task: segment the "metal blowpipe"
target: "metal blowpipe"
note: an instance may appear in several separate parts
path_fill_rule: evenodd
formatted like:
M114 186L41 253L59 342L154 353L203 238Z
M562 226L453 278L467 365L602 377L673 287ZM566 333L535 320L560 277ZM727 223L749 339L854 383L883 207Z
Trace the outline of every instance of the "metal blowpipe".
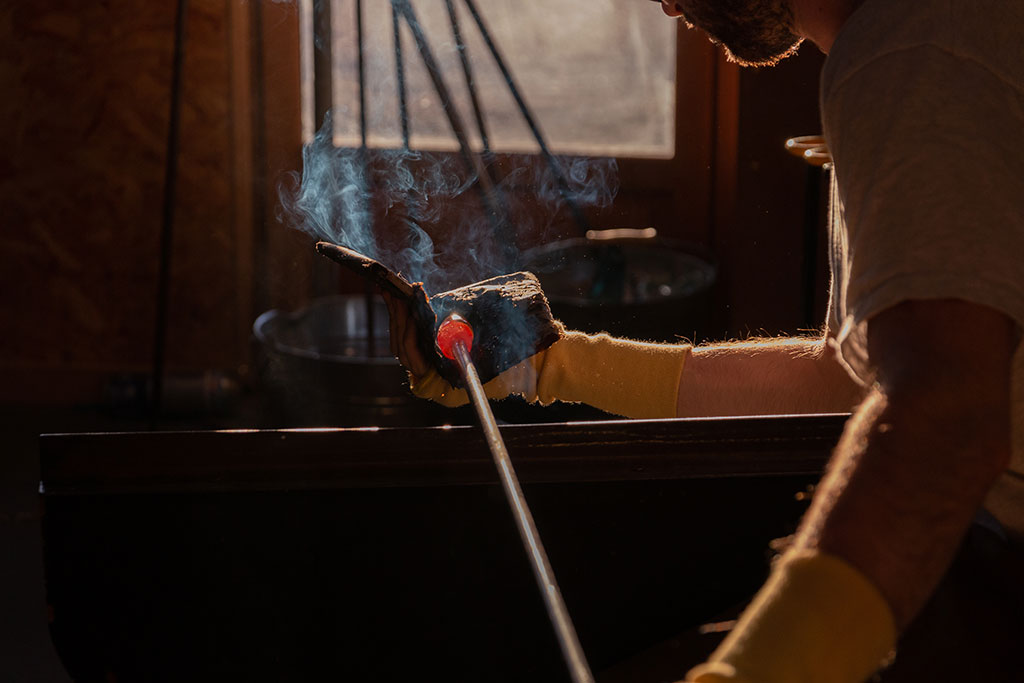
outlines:
M500 477L507 500L513 512L517 527L571 676L575 683L593 683L594 679L584 654L520 485L476 370L469 354L472 347L473 331L467 322L456 314L452 314L440 325L437 335L437 344L443 354L457 363L464 378L469 396L477 414Z

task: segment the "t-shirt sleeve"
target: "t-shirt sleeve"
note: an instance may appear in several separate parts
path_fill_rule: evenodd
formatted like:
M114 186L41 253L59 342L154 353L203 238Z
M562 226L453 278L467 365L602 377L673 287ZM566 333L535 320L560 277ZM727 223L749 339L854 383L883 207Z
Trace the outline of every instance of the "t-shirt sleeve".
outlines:
M823 95L823 114L845 222L846 271L840 284L844 301L831 303L839 314L837 336L844 358L862 378L866 373L865 320L902 300L957 298L999 309L1024 324L1024 102L1019 85L990 67L940 47L925 45L882 54L833 83Z

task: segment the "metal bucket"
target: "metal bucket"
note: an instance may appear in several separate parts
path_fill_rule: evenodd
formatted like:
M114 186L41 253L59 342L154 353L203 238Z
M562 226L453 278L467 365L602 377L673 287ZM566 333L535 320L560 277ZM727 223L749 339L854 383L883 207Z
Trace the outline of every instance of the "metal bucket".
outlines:
M696 246L658 238L653 228L641 230L627 229L590 231L586 238L577 238L547 244L527 252L524 266L540 279L554 315L570 328L591 332L607 331L613 335L655 341L676 341L680 337L703 338L711 328L712 295L717 276L717 266L706 251Z
M388 315L384 302L377 297L372 298L374 327L371 346L368 331L367 300L361 295L343 295L318 299L293 313L271 310L259 315L252 328L263 352L261 374L268 401L267 411L276 426L384 426L433 424L451 420L452 415L410 394L406 372L389 352Z

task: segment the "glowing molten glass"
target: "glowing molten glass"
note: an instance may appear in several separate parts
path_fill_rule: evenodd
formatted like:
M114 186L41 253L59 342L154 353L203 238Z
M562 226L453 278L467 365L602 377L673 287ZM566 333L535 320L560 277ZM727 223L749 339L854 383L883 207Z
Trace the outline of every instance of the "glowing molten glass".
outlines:
M468 353L471 349L474 335L471 327L462 317L456 314L452 314L443 321L438 330L436 338L437 345L443 355L449 359L456 360L454 348L456 343L462 343Z

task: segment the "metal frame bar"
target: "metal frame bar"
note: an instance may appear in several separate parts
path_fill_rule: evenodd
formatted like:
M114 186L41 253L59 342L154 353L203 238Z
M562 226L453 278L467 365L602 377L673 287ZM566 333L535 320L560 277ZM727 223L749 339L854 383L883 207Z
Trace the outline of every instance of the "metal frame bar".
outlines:
M460 154L467 168L476 176L484 211L491 224L495 238L503 249L505 260L505 268L509 269L517 263L517 252L512 241L504 234L509 223L506 216L501 211L501 204L498 199L496 189L487 169L480 158L473 153L466 131L466 127L458 111L420 22L408 0L391 0L393 8L404 18L412 34L418 50L440 100L444 111L459 145Z
M490 147L489 137L483 111L478 98L470 61L468 57L468 49L463 39L461 30L453 0L445 0L446 7L448 12L456 49L459 56L465 78L466 84L482 144L482 152L486 163L490 163L493 156Z
M560 193L583 235L591 229L590 223L573 197L568 183L557 161L549 148L541 131L502 56L473 0L464 0L496 64L501 72L522 116L530 129L550 170L554 176Z
M163 196L161 218L160 241L156 298L152 371L152 392L150 398L150 415L151 427L155 429L162 408L163 388L166 360L166 350L171 271L171 262L173 247L182 99L182 81L188 11L188 0L177 0L173 47L173 60L171 76L168 135L166 146Z
M407 152L410 148L410 135L408 111L407 96L402 41L400 27L399 14L397 9L392 3L392 22L396 77L396 82L399 110L399 117L403 150Z

